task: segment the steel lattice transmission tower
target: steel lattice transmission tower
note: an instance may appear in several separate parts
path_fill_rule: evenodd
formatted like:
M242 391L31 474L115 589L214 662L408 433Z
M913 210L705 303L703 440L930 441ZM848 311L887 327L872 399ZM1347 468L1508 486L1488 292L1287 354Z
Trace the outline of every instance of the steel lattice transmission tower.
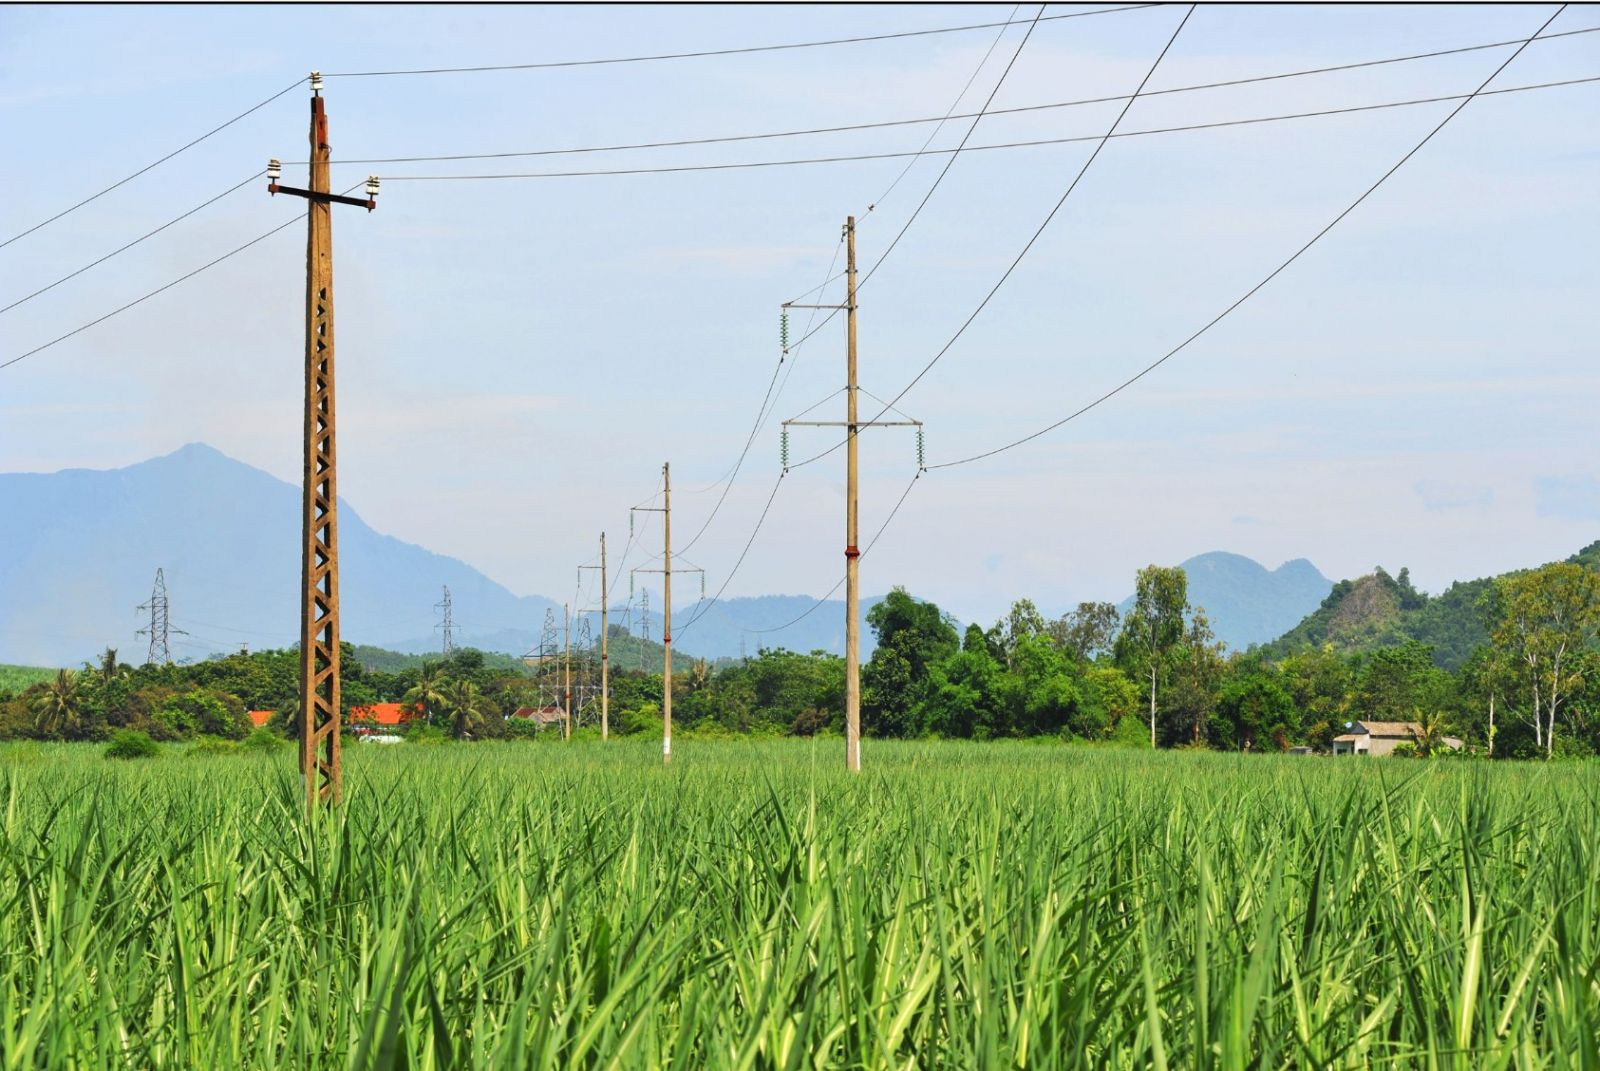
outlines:
M147 602L137 607L137 612L149 612L149 624L135 633L139 636L149 636L147 664L169 664L173 661L170 654L169 639L170 634L187 635L184 630L172 628L170 622L170 603L164 580L164 570L158 567L151 596Z
M331 216L333 202L374 209L379 180L368 177L365 200L330 193L329 127L319 72L311 72L309 188L280 186L281 163L274 158L268 165L269 194L283 193L305 198L308 204L302 529L301 626L299 653L300 764L309 807L339 802L341 790L340 737L341 706L334 341Z
M434 608L441 610L441 623L435 627L441 632L442 655L447 658L453 654L455 647L453 636L452 602L450 592L447 586L442 586L443 597L440 603L435 604Z

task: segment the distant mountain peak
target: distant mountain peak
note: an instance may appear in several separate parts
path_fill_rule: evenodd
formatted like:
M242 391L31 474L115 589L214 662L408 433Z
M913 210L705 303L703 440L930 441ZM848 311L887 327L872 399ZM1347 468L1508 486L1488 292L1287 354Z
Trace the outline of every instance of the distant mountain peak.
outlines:
M1291 559L1272 571L1246 555L1220 550L1199 554L1181 563L1188 579L1189 604L1204 608L1214 633L1231 648L1239 650L1274 640L1316 608L1334 586L1306 558ZM1133 605L1131 596L1119 608L1125 611Z

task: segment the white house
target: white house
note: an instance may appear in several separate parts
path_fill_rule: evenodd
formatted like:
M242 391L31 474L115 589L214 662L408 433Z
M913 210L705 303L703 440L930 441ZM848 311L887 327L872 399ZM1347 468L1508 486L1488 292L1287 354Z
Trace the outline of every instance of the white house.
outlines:
M1401 743L1414 743L1422 730L1421 724L1410 722L1356 721L1347 726L1348 731L1334 738L1332 742L1333 755L1362 754L1376 756L1390 755ZM1462 739L1451 736L1445 736L1440 739L1443 745L1453 750L1459 750L1463 745Z

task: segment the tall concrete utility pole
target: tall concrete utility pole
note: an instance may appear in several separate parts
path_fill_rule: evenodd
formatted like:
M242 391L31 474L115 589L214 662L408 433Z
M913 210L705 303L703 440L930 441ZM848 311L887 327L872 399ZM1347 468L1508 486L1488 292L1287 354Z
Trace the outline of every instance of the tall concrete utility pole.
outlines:
M379 180L369 176L364 200L331 194L329 184L330 142L320 72L311 72L309 187L302 189L278 185L282 165L275 159L268 164L269 192L304 197L308 202L302 539L301 613L299 705L302 719L300 763L309 807L339 802L341 796L340 729L340 637L339 618L335 391L331 222L331 204L342 203L374 210Z
M608 739L609 726L608 715L608 605L609 598L605 532L600 534L600 563L597 567L592 565L580 566L580 570L598 568L600 572L600 590L601 594L600 613L601 626L600 655L600 687L602 740Z
M663 513L663 569L636 569L635 572L660 572L663 577L663 695L662 704L663 726L663 763L671 762L672 704L671 633L672 628L671 579L672 566L671 551L670 463L664 463L662 468L663 480L663 505L659 507L632 507L637 510Z
M847 353L846 418L844 422L787 420L783 427L796 426L845 427L847 435L846 442L847 486L845 559L846 563L846 639L845 644L846 698L846 767L853 772L860 771L860 678L858 454L857 288L855 217L846 220L847 273L846 317ZM871 426L921 426L921 422L913 420L896 421L874 420ZM834 308L838 306L789 304L785 308Z

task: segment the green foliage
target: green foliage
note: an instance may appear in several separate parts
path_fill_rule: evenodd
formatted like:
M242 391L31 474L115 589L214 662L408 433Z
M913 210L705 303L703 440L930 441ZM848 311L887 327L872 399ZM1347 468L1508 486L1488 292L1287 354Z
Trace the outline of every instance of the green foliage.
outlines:
M105 758L130 760L157 757L161 751L160 745L147 734L137 730L118 730L112 734L110 741L104 752Z
M405 741L409 744L438 745L448 743L451 736L441 727L427 722L417 721L407 727L404 733Z
M688 740L664 769L655 739L545 748L348 748L345 804L308 823L294 764L190 761L111 770L84 747L8 746L0 755L0 820L13 851L0 874L0 991L7 994L6 1064L23 1068L142 1067L1009 1068L1579 1068L1592 1066L1600 1003L1593 981L1600 813L1593 762L1546 768L1427 762L1381 777L1370 763L1185 752L1155 754L1016 744L877 742L867 748L868 777L846 775L836 742Z
M50 668L31 667L0 664L0 697L16 695L33 685L47 682L56 676L57 670Z
M282 750L287 746L287 742L281 734L277 733L266 727L262 727L251 732L241 743L241 747L249 751L260 753L274 753Z

